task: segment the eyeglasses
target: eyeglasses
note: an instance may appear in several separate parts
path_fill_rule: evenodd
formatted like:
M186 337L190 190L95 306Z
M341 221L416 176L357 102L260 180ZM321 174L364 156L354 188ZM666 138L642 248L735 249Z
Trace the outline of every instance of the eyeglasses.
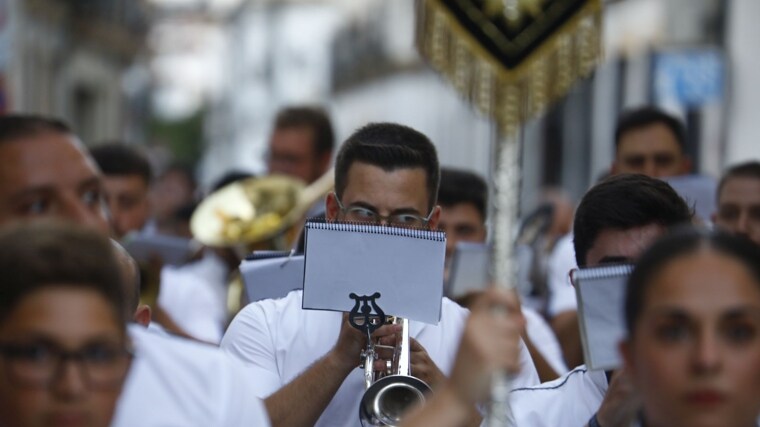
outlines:
M333 193L340 209L344 216L350 221L370 223L378 224L384 221L391 225L403 227L426 227L434 211L433 209L425 218L418 215L407 213L394 214L385 216L379 214L373 210L368 208L356 206L344 207L336 193Z
M19 386L44 387L49 385L61 374L64 363L68 361L76 362L87 386L92 389L106 389L118 387L126 376L134 354L129 348L112 344L99 343L91 344L75 351L64 350L53 344L45 343L17 344L5 343L0 345L0 354L4 358L8 377Z

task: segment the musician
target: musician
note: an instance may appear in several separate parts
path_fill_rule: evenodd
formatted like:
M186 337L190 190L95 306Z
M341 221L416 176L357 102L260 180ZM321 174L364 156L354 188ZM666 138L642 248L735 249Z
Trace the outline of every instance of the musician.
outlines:
M0 234L0 272L0 371L0 425L7 427L27 427L45 425L86 425L94 427L108 427L131 362L131 346L127 337L124 294L120 288L121 279L118 266L107 238L90 229L63 224L38 224L8 228Z
M645 106L625 111L620 116L616 126L614 139L615 147L615 156L610 169L610 174L636 173L658 178L663 178L688 174L691 170L691 161L687 154L686 130L682 122L671 115L655 107ZM571 234L559 240L548 261L547 282L550 293L547 311L551 319L551 324L560 342L568 366L575 366L581 363L583 359L577 315L577 304L574 291L568 284L568 271L581 264L575 264Z
M120 239L130 232L139 232L144 228L150 217L149 190L152 178L152 170L147 158L134 147L119 143L106 143L90 149L90 153L103 175L104 198L108 207L110 221L115 238Z
M234 426L245 425L268 426L268 421L263 403L255 397L261 393L257 385L268 382L267 372L259 372L209 346L151 333L141 326L130 325L127 330L134 344L136 356L119 402L113 425L126 427L179 425L186 426ZM0 115L0 229L20 221L32 221L45 218L57 218L94 229L105 236L109 231L103 208L101 174L75 134L63 123L57 120L33 115Z
M274 122L274 128L269 140L267 163L269 173L288 175L299 179L307 184L311 184L328 171L332 158L334 143L334 134L331 122L326 112L321 108L306 106L291 106L279 111Z
M717 212L713 214L712 219L716 226L726 231L747 237L760 245L760 161L751 161L733 166L726 171L720 181L717 193Z
M363 372L357 368L360 352L366 345L364 336L347 322L346 316L339 313L301 309L302 291L293 291L283 299L258 301L246 307L234 319L221 343L221 347L245 360L279 376L281 389L265 400L274 426L354 426L359 424L358 408L364 389ZM358 129L342 146L336 161L335 192L327 196L326 215L330 221L358 221L437 228L441 209L436 205L439 177L439 167L435 148L426 136L408 127L390 123L376 123ZM440 324L434 326L412 321L410 335L413 339L410 347L412 374L426 382L435 391L450 371L467 311L444 297ZM513 382L518 386L537 383L537 375L524 347L521 356L521 370ZM376 337L390 335L396 331L395 326L387 325L375 332Z
M486 224L488 190L486 182L479 176L472 172L443 167L441 171L441 180L438 201L441 208L440 229L446 232L446 267L448 271L457 242L485 243L487 237ZM522 306L521 310L526 319L526 329L522 337L529 351L541 381L546 382L554 379L567 371L558 342L552 330L540 314L526 306ZM454 300L468 308L475 294L468 294Z
M635 261L641 253L659 237L665 234L668 228L691 221L692 212L682 198L664 181L642 175L623 174L608 178L590 189L584 196L576 212L574 223L574 245L578 266L589 267L609 263L627 263ZM623 371L614 372L589 371L583 364L556 380L537 386L514 390L511 394L512 411L516 425L543 426L549 427L580 426L588 422L589 427L602 426L608 427L624 425L634 416L639 407L639 398L633 390L629 376Z
M640 423L649 427L669 427L718 426L745 427L756 426L760 412L760 248L748 240L725 234L715 234L688 228L672 234L659 241L643 255L629 278L626 298L625 315L628 337L620 346L626 369L643 402Z

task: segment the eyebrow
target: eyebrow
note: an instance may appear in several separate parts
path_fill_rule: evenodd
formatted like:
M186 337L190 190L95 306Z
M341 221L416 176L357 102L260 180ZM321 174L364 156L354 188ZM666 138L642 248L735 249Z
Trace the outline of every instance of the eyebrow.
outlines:
M748 305L744 305L742 306L737 306L731 307L728 311L721 314L720 319L727 319L745 317L747 316L760 318L760 307ZM678 307L670 306L665 306L661 307L656 307L652 310L656 315L661 316L679 319L680 320L687 320L692 317L687 310Z
M615 255L617 256L606 256L600 259L598 262L599 265L605 264L629 264L633 261L630 257Z
M11 196L11 200L16 200L33 195L36 195L42 193L50 193L55 192L55 186L46 184L44 185L33 186L21 190L15 193ZM78 191L81 191L90 187L96 186L97 187L101 187L101 181L100 177L93 175L80 182L77 186Z
M390 212L391 215L396 214L410 213L415 214L420 214L419 210L415 208L411 207L403 207L401 208L397 208ZM377 212L378 210L376 207L369 203L361 201L355 201L346 207L360 207L368 209L374 211L372 212Z

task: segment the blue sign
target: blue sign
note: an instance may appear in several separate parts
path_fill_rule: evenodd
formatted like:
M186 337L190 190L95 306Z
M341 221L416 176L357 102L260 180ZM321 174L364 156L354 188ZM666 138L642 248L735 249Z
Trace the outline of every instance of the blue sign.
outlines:
M721 100L724 91L725 67L722 53L716 49L691 49L680 51L656 53L654 57L654 93L657 104L662 104L675 102L686 107L696 107Z

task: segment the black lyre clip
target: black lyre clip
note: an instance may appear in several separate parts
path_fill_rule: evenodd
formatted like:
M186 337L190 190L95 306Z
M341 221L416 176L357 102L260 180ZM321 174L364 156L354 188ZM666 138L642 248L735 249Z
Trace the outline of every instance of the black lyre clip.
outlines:
M376 300L382 296L378 291L370 296L365 295L359 296L354 293L350 293L349 297L355 301L354 306L349 313L349 323L354 327L368 335L372 333L386 322L386 316L382 309L377 305Z

